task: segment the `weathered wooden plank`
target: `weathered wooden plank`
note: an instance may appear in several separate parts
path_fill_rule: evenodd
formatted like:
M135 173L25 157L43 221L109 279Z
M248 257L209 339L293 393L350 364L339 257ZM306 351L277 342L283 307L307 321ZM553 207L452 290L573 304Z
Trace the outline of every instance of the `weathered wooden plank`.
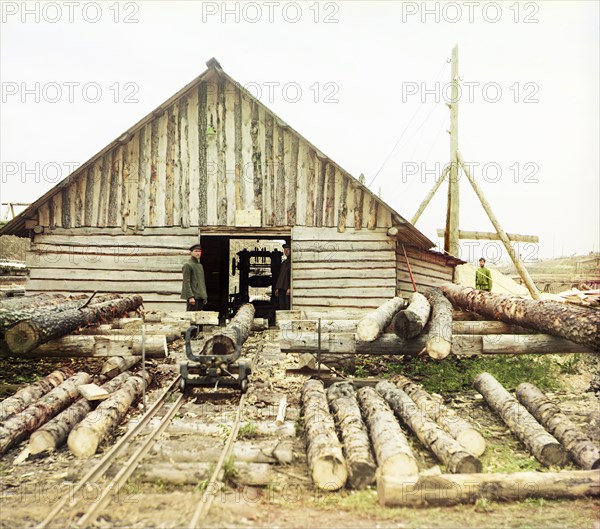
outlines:
M307 197L309 193L308 188L308 157L309 147L305 141L301 140L299 142L298 163L296 184L297 188L296 201L296 222L292 225L306 225L306 217Z
M318 277L306 278L298 278L294 275L294 287L302 290L301 295L309 295L308 292L312 290L322 290L328 287L338 289L342 288L365 287L382 288L382 279L393 279L389 276L384 278L378 277L370 278L367 273L358 282L356 277L344 278L333 277L327 278ZM388 280L386 287L387 291L391 291L392 285Z
M274 224L277 226L285 225L286 213L285 201L286 197L286 177L287 169L285 165L285 129L278 124L276 129L278 134L276 138L277 144L276 171L275 196L275 201L273 205L274 213Z
M99 192L97 205L95 205L97 218L96 225L99 226L107 226L107 216L109 183L111 164L111 153L109 152L102 157L100 168L100 173Z
M296 224L297 218L297 205L298 183L298 167L299 145L300 143L299 136L294 133L288 133L286 137L290 142L289 153L290 157L289 168L287 176L287 225L292 226Z
M263 190L264 194L263 226L274 226L275 178L274 140L274 121L273 116L269 113L265 111L265 185Z
M95 166L91 165L87 168L86 175L85 202L84 218L83 223L86 226L94 226L93 216L93 212L94 178L94 167ZM40 220L40 224L47 225L46 223Z
M147 238L168 236L171 237L182 237L192 235L197 235L198 231L197 227L181 228L176 230L166 227L148 227L143 230L138 230L133 227L129 227L127 232L124 234L121 228L111 227L96 227L66 228L58 227L53 231L52 235L66 237L101 236L120 237L124 235L134 235ZM41 234L35 237L41 237Z
M217 81L217 109L216 116L217 164L217 225L227 225L227 133L226 122L227 116L225 86L225 81L220 78Z
M180 188L176 191L178 196L179 210L179 217L175 222L183 227L190 227L190 150L189 146L188 95L184 95L180 101L180 109L178 119L178 134L179 156L180 180Z
M169 111L164 111L158 119L158 153L157 176L156 199L154 226L165 226L166 202L166 176L167 154L167 134L169 119Z
M121 154L122 146L120 145L112 149L111 156L110 173L108 194L107 215L107 225L111 226L115 226L119 225L118 218L120 191Z
M364 195L362 187L356 186L354 196L355 197L354 218L354 226L355 230L359 230L362 228L363 220Z
M328 227L334 227L335 207L335 173L336 171L335 166L331 163L327 163L327 174L326 195L324 207L324 225Z
M294 307L298 309L307 310L325 310L329 308L336 309L344 308L353 310L374 309L378 307L391 297L386 295L385 297L371 298L336 298L330 297L326 298L308 297L294 297Z
M147 281L151 280L162 281L181 281L181 267L178 263L169 271L156 268L148 270L119 270L117 275L115 268L108 270L96 270L78 267L76 276L78 281ZM73 277L73 269L41 268L36 267L31 270L30 278L42 280L71 280Z
M131 171L130 157L131 153L131 145L134 143L133 139L123 146L122 153L122 163L120 191L120 217L119 219L122 231L126 232L128 219L130 213L130 203L129 199Z
M205 130L208 111L205 104L204 112L200 113L198 106L199 94L203 85L206 86L202 81L197 88L188 93L188 111L187 115L188 127L188 151L189 169L188 180L189 226L198 226L201 219L208 215L207 207L202 208L200 205L200 159L208 159L206 151L207 145L206 132L202 133L201 130ZM205 151L200 155L199 134L204 138L203 148ZM206 195L208 191L206 186L202 194ZM203 124L198 120L203 117ZM201 180L206 181L205 176Z
M71 202L70 189L72 186L72 184L63 188L60 193L62 202L61 213L61 222L62 226L67 227L71 227Z
M235 209L240 210L246 209L245 205L246 197L246 192L243 172L244 168L242 153L243 146L242 125L242 100L241 91L239 86L233 87L235 100L233 104L234 118L234 148L235 160L234 164L235 170Z
M303 287L301 293L297 293L298 299L317 298L321 297L347 299L348 298L356 299L367 298L389 298L394 296L394 286L381 285L366 287L360 287L365 281L347 281L340 286L333 285L329 288L322 286L317 286L313 288L306 286Z
M307 172L307 184L306 188L307 192L306 209L306 226L315 226L315 197L316 167L319 162L316 156L314 149L310 148L308 153Z
M346 176L342 174L340 179L342 179L341 184L340 201L338 211L338 221L337 226L340 233L346 232L346 224L348 212L348 206L347 201L349 180Z
M142 290L146 292L175 294L181 291L181 281L166 281L156 282L151 280L134 283L126 281L82 281L70 279L68 283L68 287L71 292L86 292L111 293L115 292L136 294ZM64 288L66 280L30 279L29 286L32 290L43 291L57 291Z
M315 206L314 225L319 227L323 226L324 201L325 195L326 176L327 164L327 160L319 160L319 171L317 175L316 190Z
M368 262L371 261L376 261L389 262L389 253L383 250L366 253L361 253L350 251L342 251L334 253L330 251L319 252L315 251L302 251L300 255L296 254L294 257L294 262L300 263L309 262L335 262L340 266L349 260Z
M193 241L193 237L189 234L175 234L148 236L142 236L138 234L129 234L113 235L95 234L92 239L76 235L42 234L36 236L35 240L35 244L43 244L51 246L90 248L99 247L168 248L183 250L187 251L186 245L188 241Z
M86 172L80 172L77 176L76 181L74 185L74 198L73 202L74 210L74 227L80 227L83 222L84 210L85 196L86 176Z
M49 202L44 202L38 209L38 224L41 226L48 227L49 225Z
M164 225L169 226L174 226L175 178L175 169L177 153L176 152L176 134L178 115L178 108L176 102L168 108L167 113L166 151L165 176L165 208Z
M387 234L385 228L380 228L370 231L366 231L350 229L343 233L338 232L337 229L298 226L294 228L294 235L293 240L296 241L342 241L386 241L392 245L393 240Z
M78 271L82 269L117 271L128 270L171 271L181 272L182 266L188 255L173 253L147 256L136 253L127 253L122 250L120 254L93 254L86 252L65 252L61 253L41 252L32 252L27 254L26 263L30 269L45 268L72 270L76 267Z
M377 226L377 214L379 203L376 199L375 196L371 196L370 200L368 217L367 224L367 229L372 230Z
M150 155L151 149L151 131L152 125L150 124L140 129L138 154L139 174L137 197L136 226L139 229L144 229L148 222L148 216L149 202L146 198L149 194L150 189L151 169Z
M365 269L364 267L350 268L343 268L336 266L329 268L319 267L311 268L303 267L298 269L294 268L292 271L292 276L295 282L305 280L321 280L325 281L329 280L348 279L352 278L357 279L363 279L372 278L377 280L386 279L396 279L396 274L394 268L380 263L382 267Z
M216 194L217 180L221 175L217 165L219 163L218 159L216 137L216 124L218 120L217 109L216 84L210 84L203 82L199 84L197 95L197 126L198 164L198 225L202 226L215 223L217 207ZM211 136L210 142L207 135L210 126ZM210 215L209 207L213 209L214 215ZM209 87L211 95L209 105ZM190 187L196 187L193 182ZM209 202L209 196L213 200ZM192 138L196 138L195 133Z
M225 108L226 112L224 121L225 125L225 150L226 162L225 166L226 188L226 208L226 226L235 226L236 206L236 150L235 137L236 133L235 128L235 98L236 100L235 86L228 81L225 82Z
M241 98L242 131L241 148L241 179L244 189L244 198L243 205L245 210L261 210L255 207L254 190L254 165L252 157L253 153L252 124L252 101L242 93Z
M148 196L148 200L149 208L147 221L148 225L156 226L158 192L159 182L158 184L159 160L159 121L156 116L151 122L150 131L151 144L150 151L150 174Z
M319 241L311 240L301 241L294 240L293 249L297 252L315 252L328 253L332 254L338 251L351 251L362 252L379 251L384 250L389 253L391 266L395 266L394 251L393 240L389 239L387 240L366 240L362 241L326 240Z
M262 152L260 135L261 123L259 117L259 107L258 102L253 101L251 110L252 114L251 121L251 130L252 154L251 158L252 162L253 178L254 204L254 209L260 210L262 215L264 215L263 200L263 181ZM261 222L264 223L264 217Z

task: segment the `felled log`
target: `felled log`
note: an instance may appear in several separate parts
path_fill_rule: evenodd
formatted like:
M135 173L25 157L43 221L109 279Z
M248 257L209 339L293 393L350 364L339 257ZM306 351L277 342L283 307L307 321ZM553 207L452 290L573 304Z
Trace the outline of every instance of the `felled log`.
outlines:
M268 319L264 318L254 318L252 324L251 330L254 332L267 330L269 327L269 323Z
M200 325L219 325L219 313L214 311L172 311L170 312L148 312L144 313L144 320L147 322L162 323L172 323L178 320Z
M142 336L133 337L129 336L77 335L68 335L55 340L50 341L28 352L15 355L21 357L71 357L126 356L142 354ZM166 335L150 335L145 337L144 341L145 355L149 358L164 358L168 352Z
M409 304L407 308L398 312L393 319L392 326L396 335L404 339L410 339L419 335L423 330L429 318L431 311L431 306L425 296L415 291L409 299Z
M381 394L400 419L409 426L424 446L431 450L451 473L472 473L481 472L482 468L481 462L431 419L427 414L420 410L411 398L402 390L396 387L391 382L383 381L376 385L376 391Z
M109 358L103 365L100 372L101 375L111 378L129 369L141 361L141 356L115 356Z
M499 321L452 321L452 334L479 335L497 335L532 334L537 331L516 325L509 324Z
M351 373L354 372L355 366L355 355L351 353L349 354L337 354L321 353L320 358L321 368L328 368L341 369ZM306 368L314 370L318 368L319 363L316 353L301 353L298 358L298 369Z
M458 355L501 354L554 354L561 353L594 352L589 347L574 343L568 340L547 335L533 334L498 335L476 335L465 334L452 336L451 353ZM431 336L430 334L423 334L411 340L404 340L392 333L384 334L372 342L361 342L356 340L354 334L348 333L330 333L321 335L320 345L322 353L339 354L345 354L354 353L376 355L406 355L417 354L424 350ZM281 352L293 352L297 353L316 352L318 348L318 340L314 334L308 333L289 338L281 338L280 343Z
M547 466L560 466L566 464L566 454L561 444L539 424L533 416L509 394L507 390L490 374L485 372L477 375L474 381L474 386L484 397L487 403L498 413L509 428L525 445L539 462Z
M64 382L18 414L11 417L0 428L0 453L4 453L11 447L25 438L40 426L52 418L79 398L78 386L91 382L90 374L79 372Z
M364 387L359 389L357 393L360 406L367 425L378 465L378 471L380 475L393 476L402 476L409 482L415 482L418 477L418 467L407 439L393 413L383 398L371 387Z
M111 397L101 402L93 412L88 413L84 419L70 432L67 441L70 450L77 457L89 457L95 454L101 441L115 428L126 413L132 403L141 396L144 389L151 381L151 376L147 371L134 376L129 377Z
M335 431L334 421L330 413L323 385L320 381L313 379L306 381L302 389L302 406L304 419L307 450L307 457L312 479L316 487L325 490L337 490L345 485L348 475L347 466L342 452L342 448Z
M520 501L530 498L558 499L567 498L580 498L600 495L600 473L596 471L579 471L461 474L421 475L416 483L412 484L394 476L382 476L377 482L378 500L382 506L410 507L427 505L438 506L445 506L463 503L472 503L481 498L492 501Z
M287 320L280 322L279 327L282 338L288 338L309 333L318 334L318 320ZM349 319L340 319L336 320L330 319L322 319L320 323L322 334L333 333L355 333L357 328L358 321Z
M347 461L349 482L354 489L363 490L374 482L376 469L376 465L371 452L369 436L366 426L363 421L354 388L350 383L337 383L328 388L327 395L343 444L343 452Z
M8 417L21 411L36 401L44 395L64 382L67 377L66 373L60 370L56 370L38 381L18 391L13 395L0 402L0 421L4 421Z
M516 390L516 395L518 399L537 420L553 435L561 442L575 462L584 469L589 470L600 468L600 451L590 438L561 411L559 407L555 404L541 391L534 385L530 383L521 383Z
M90 305L86 308L47 312L18 323L7 330L4 338L9 351L14 354L22 354L30 351L42 344L70 333L79 327L95 322L101 319L109 319L139 307L142 303L141 296L134 295L94 305Z
M29 440L29 445L30 454L34 455L43 452L49 452L58 448L66 442L69 434L75 425L84 419L94 408L94 404L83 397L78 400L45 424L32 433ZM102 385L103 389L110 393L118 389L132 374L125 372L117 376L113 379Z
M30 296L23 296L8 298L4 298L0 300L0 312L4 309L17 309L23 307L41 306L52 302L51 300L67 301L68 300L63 294L55 293L42 293ZM71 297L71 299L77 298L80 299L84 299L88 297L87 295L83 294L81 295L76 295Z
M202 350L202 355L231 355L240 349L250 334L255 310L253 304L247 303L239 308L236 314L228 325L222 330L220 329L212 336L207 340Z
M27 320L33 318L39 318L52 313L78 309L84 305L89 297L88 295L71 298L52 298L41 302L32 306L27 305L17 308L0 308L0 332L4 332L12 326L23 320ZM112 300L119 296L115 294L104 294L93 298L89 306L95 305Z
M87 335L112 337L120 339L132 339L141 340L142 331L141 328L137 329L117 329L113 328L109 325L99 325L97 326L89 326L77 331L77 335ZM154 336L164 336L167 342L170 343L180 338L185 331L190 326L186 322L185 328L172 325L156 324L146 325L144 328L144 335L147 339Z
M443 359L451 353L452 339L452 331L451 327L452 321L452 306L438 288L429 288L424 292L425 296L431 305L431 315L429 327L429 332L426 347L427 352L432 358L439 359Z
M412 399L422 412L428 415L441 426L443 430L447 432L472 454L477 457L483 454L486 448L486 444L484 439L480 432L464 419L457 415L455 411L434 400L432 396L409 379L403 376L399 376L396 380L396 385L400 388Z
M541 332L564 338L576 343L600 350L600 311L589 308L551 301L538 301L500 294L491 293L453 284L444 284L441 288L445 295L455 305L465 309L472 310L486 317L535 329Z
M359 320L357 324L356 334L359 340L366 342L370 342L374 340L385 331L386 327L390 324L395 315L404 305L404 300L400 297L394 297L382 304L375 310L371 312Z
M188 462L180 463L157 463L143 464L135 471L135 479L142 482L156 483L160 482L178 485L195 485L209 478L214 468L214 463L197 461L192 464ZM235 462L229 480L238 485L251 486L267 486L277 481L279 476L268 463L257 463Z

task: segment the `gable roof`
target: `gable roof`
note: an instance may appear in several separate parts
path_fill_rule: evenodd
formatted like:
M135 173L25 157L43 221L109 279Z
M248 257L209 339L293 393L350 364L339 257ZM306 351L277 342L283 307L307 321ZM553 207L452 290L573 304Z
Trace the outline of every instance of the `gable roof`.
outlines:
M39 207L71 183L73 179L108 152L120 145L125 143L139 130L154 119L158 115L162 115L167 108L209 76L215 74L222 77L240 89L243 94L273 116L281 126L284 126L308 144L317 154L319 158L325 159L342 171L352 180L354 185L362 189L370 197L392 213L392 222L399 230L397 237L405 243L424 249L432 248L435 244L383 200L332 160L278 116L269 109L253 95L230 76L223 71L219 63L214 57L206 63L207 69L193 80L110 143L39 198L12 220L0 228L0 235L7 235L28 236L28 231L25 225L26 221L34 218Z

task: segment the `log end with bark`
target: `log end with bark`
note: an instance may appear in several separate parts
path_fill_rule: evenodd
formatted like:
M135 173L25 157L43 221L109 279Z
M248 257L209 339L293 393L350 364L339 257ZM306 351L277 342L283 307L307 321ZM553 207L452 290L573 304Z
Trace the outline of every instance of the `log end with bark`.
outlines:
M392 326L397 336L404 339L411 339L419 335L423 330L430 316L431 307L426 297L418 292L414 292L411 296L408 307L404 310L399 311L393 318Z
M386 327L390 324L394 316L404 305L404 300L400 297L394 297L380 306L374 311L368 314L358 321L356 331L357 338L361 341L366 342L370 342L374 340L385 331Z

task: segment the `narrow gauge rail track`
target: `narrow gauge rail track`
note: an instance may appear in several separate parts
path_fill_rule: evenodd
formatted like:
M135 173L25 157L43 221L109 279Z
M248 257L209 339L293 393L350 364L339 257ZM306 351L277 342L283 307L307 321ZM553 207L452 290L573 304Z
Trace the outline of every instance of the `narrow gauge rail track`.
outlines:
M64 518L64 510L77 508L85 493L85 487L102 478L117 458L131 448L133 443L149 424L153 417L168 404L169 396L177 392L181 376L174 379L133 428L129 430L77 484L74 488L62 497L44 519L37 525L35 529L45 529L60 515ZM188 393L181 393L175 400L154 429L150 431L121 467L115 476L103 483L101 491L87 509L71 526L84 528L91 526L113 498L124 486L139 464L152 448L159 437L167 428L183 404L190 399ZM240 428L247 394L242 394L239 399L233 425L211 476L204 489L188 527L195 528L205 519L220 488L224 477L224 464L230 456ZM258 357L258 350L252 361L252 367L255 367Z

